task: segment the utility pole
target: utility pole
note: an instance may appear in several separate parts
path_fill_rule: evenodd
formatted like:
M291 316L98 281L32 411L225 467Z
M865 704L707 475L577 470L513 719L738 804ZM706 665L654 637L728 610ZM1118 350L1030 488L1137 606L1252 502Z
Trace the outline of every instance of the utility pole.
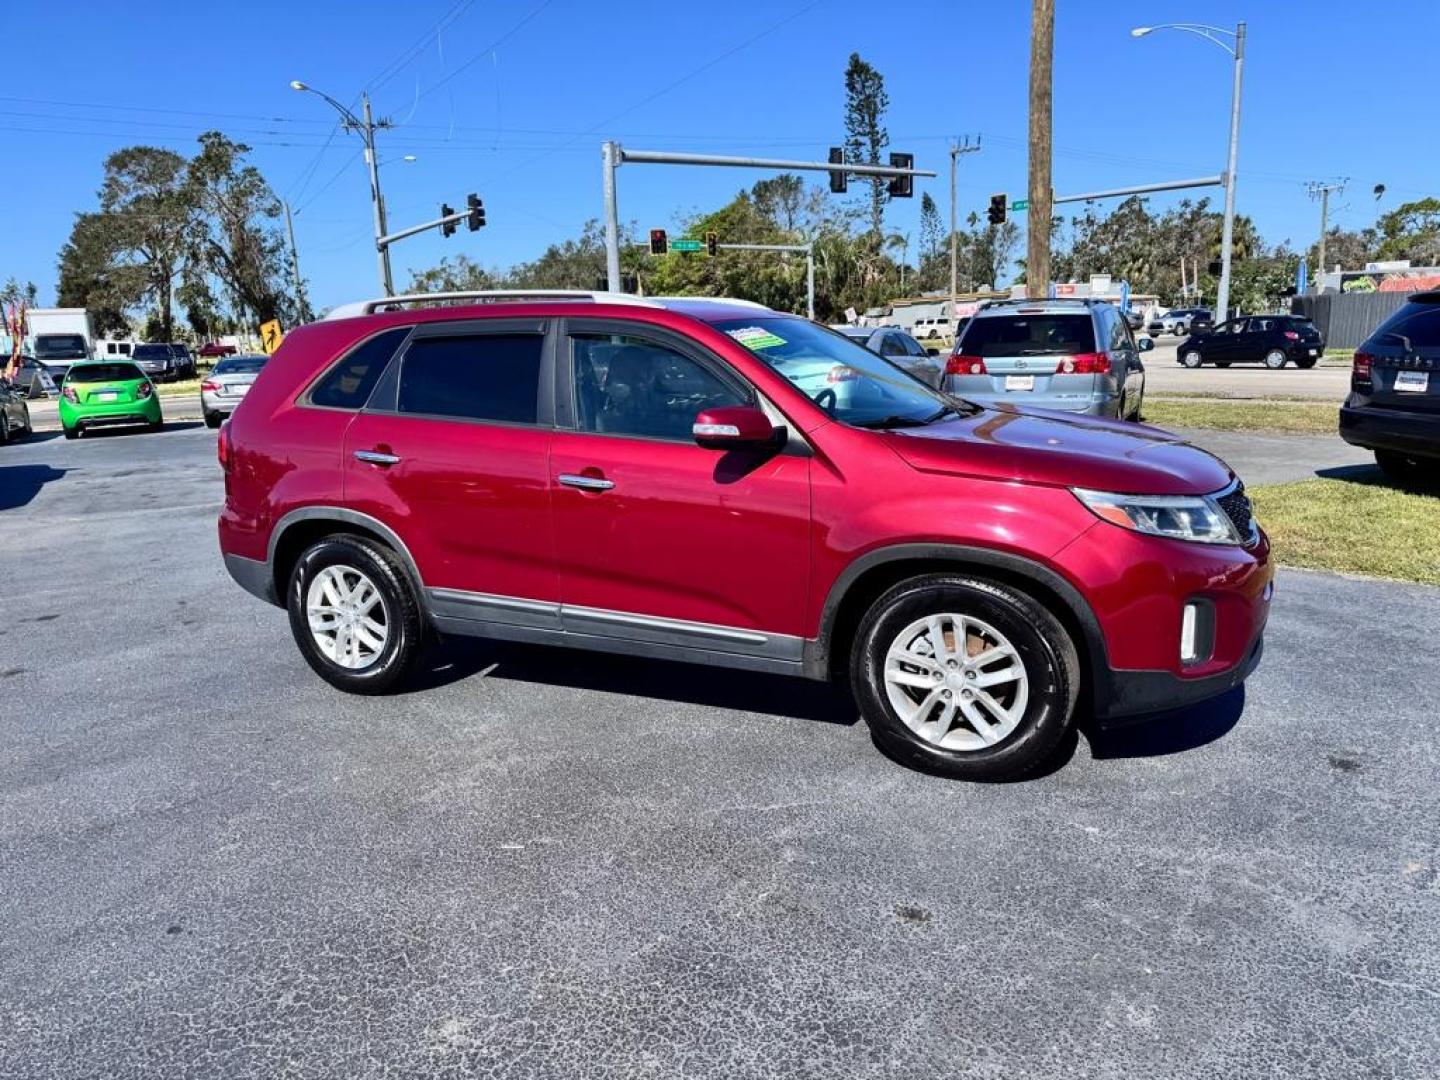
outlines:
M292 211L288 200L283 202L290 253L291 272L297 307L296 312L298 322L310 322L311 314L300 271L293 225Z
M1050 225L1052 213L1052 107L1054 0L1032 0L1032 20L1029 91L1029 191L1026 274L1028 297L1043 298L1047 295L1050 275Z
M1228 319L1229 295L1230 290L1236 177L1244 53L1246 34L1246 24L1240 21L1234 34L1234 60L1232 98L1232 111L1226 172L1225 205L1222 232L1222 272L1217 291L1216 323Z
M1318 243L1317 262L1314 279L1317 283L1322 280L1321 276L1326 272L1326 247L1328 227L1328 205L1329 197L1332 192L1338 194L1343 193L1349 178L1328 184L1317 181L1310 182L1307 187L1310 197L1319 200L1321 207L1320 230Z
M951 317L955 318L955 310L958 304L958 231L957 208L957 172L958 162L961 155L979 151L980 147L980 138L977 134L976 143L972 146L967 135L963 145L957 141L950 147L950 235L949 240Z

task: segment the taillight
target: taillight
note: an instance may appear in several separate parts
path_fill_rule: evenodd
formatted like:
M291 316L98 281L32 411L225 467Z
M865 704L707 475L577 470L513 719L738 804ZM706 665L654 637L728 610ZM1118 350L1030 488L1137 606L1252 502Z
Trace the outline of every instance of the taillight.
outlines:
M204 380L201 385L201 390L208 392L220 392L223 386L218 382L210 380Z
M223 424L220 429L217 441L217 458L222 469L228 470L228 464L231 456L230 431L228 424Z
M137 389L137 396L141 399L148 398L153 392L153 385L148 382L143 382Z
M1300 335L1294 331L1284 331L1284 337L1288 340L1293 340L1291 341L1299 340Z
M986 366L982 357L960 354L953 354L948 358L945 374L950 375L980 375L987 374Z
M62 396L68 401L72 403L79 404L79 399L77 393L73 388L67 386L62 389Z
M1108 373L1111 369L1108 353L1087 353L1064 357L1057 363L1056 374L1082 374L1091 375Z
M1352 367L1352 388L1370 388L1372 383L1373 355L1358 350L1353 356Z
M859 377L859 373L854 369L845 365L834 365L829 371L827 375L827 382L832 384L855 379Z

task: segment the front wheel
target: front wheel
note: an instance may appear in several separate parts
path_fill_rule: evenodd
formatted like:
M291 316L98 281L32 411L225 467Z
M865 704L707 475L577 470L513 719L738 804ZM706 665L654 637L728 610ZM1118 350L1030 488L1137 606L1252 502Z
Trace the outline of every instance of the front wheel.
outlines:
M995 582L956 574L935 574L904 581L880 597L863 618L852 649L850 675L855 697L878 745L894 758L914 767L959 779L997 781L1019 778L1047 762L1071 726L1079 687L1079 665L1075 646L1058 620L1031 597Z
M1280 350L1272 350L1264 356L1264 365L1268 368L1274 370L1278 370L1283 368L1287 361L1285 353Z
M324 538L305 551L292 571L286 595L292 633L304 657L316 673L338 689L361 694L380 694L391 689L409 674L423 647L423 622L418 602L403 565L391 550L367 538L343 534Z
M1203 364L1203 359L1200 353L1195 350L1190 350L1182 355L1181 362L1184 367L1191 369L1198 369Z
M1295 361L1295 366L1300 369L1307 370L1314 368L1317 362L1317 358L1313 357L1306 357Z
M74 428L66 427L62 429L65 440L72 440L78 438L80 433L78 427Z

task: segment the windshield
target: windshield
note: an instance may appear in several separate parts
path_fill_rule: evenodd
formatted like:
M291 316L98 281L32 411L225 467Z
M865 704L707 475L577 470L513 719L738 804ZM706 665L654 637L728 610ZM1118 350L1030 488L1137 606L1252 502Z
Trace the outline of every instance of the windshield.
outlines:
M107 362L78 365L70 368L65 380L66 384L75 383L88 384L92 383L125 381L141 379L145 376L131 363Z
M167 359L172 355L168 346L155 344L136 345L131 354L134 359Z
M88 357L85 339L81 334L55 334L53 335L37 335L35 341L35 353L38 358L53 360L74 360Z
M843 335L802 319L760 317L752 319L723 321L714 324L808 396L836 420L860 427L902 427L932 422L960 406L959 402L932 390L907 373Z
M260 371L268 358L263 356L242 356L228 358L218 361L211 373L216 375L237 374L252 374Z

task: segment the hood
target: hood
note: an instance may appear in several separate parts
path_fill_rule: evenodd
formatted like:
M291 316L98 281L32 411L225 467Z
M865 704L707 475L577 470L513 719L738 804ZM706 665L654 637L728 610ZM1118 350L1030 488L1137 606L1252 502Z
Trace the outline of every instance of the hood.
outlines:
M1013 406L1002 403L954 420L886 433L890 445L906 463L919 471L1109 491L1127 494L1208 494L1227 486L1234 477L1228 466L1214 456L1156 427L1054 411Z

